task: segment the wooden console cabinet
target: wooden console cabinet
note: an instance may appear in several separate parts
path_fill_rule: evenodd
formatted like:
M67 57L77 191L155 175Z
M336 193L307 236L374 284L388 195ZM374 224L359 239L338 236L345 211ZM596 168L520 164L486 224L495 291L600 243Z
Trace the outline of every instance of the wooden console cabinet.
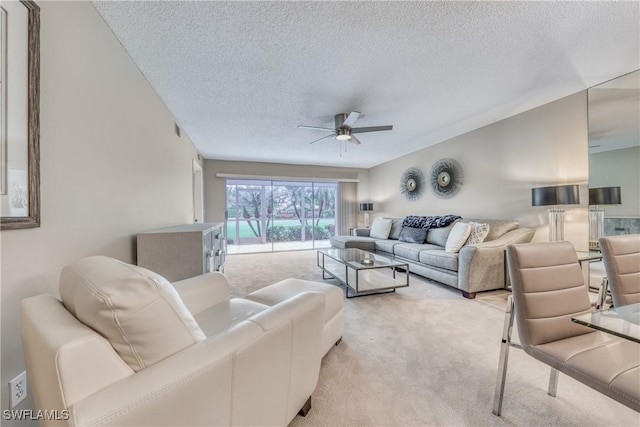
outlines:
M161 275L172 282L214 271L223 271L226 251L224 231L224 223L194 223L153 230L137 234L137 264Z

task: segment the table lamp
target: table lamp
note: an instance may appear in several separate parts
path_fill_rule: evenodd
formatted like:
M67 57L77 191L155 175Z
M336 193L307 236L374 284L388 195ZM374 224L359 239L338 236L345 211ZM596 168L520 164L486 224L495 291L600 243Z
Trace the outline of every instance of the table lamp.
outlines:
M554 206L548 210L549 216L549 241L555 241L564 240L564 209L559 208L560 205L564 205L579 204L579 185L563 185L556 186L532 188L532 206Z
M365 228L369 228L369 212L373 211L373 203L361 203L360 206L360 212L364 212L364 216Z
M617 205L621 204L621 194L620 187L601 187L597 188L589 188L589 248L595 250L599 250L599 239L604 236L604 208L599 207L603 205Z

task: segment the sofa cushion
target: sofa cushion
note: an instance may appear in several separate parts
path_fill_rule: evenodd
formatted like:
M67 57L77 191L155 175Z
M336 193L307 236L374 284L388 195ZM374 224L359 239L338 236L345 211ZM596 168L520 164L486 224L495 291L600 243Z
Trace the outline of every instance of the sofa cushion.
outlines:
M489 232L484 241L491 241L496 239L500 237L510 231L519 227L519 222L514 220L494 219L469 219L468 222L472 222L485 223L489 224Z
M454 271L458 271L458 254L456 253L452 254L446 253L444 249L440 248L441 249L434 249L422 251L419 254L419 261L424 264L449 270Z
M225 331L237 324L268 308L269 306L245 299L237 298L232 299L219 303L195 315L194 317L203 332L209 337L216 335Z
M343 249L348 248L357 248L362 250L371 251L375 251L375 241L377 240L370 237L356 236L331 236L330 241L332 247Z
M63 304L78 320L95 330L107 339L125 363L137 372L189 346L206 339L204 334L172 285L164 277L145 269L103 256L95 256L86 258L63 268L60 279L60 293Z
M406 227L403 227L398 240L403 242L412 243L424 243L427 235L428 229L422 228L416 228L404 226Z
M426 242L440 246L445 247L447 239L451 230L455 224L460 220L458 219L446 227L442 227L430 229L427 235Z
M429 244L405 243L401 243L394 246L394 255L405 258L415 261L419 261L419 253L425 250L442 249L437 246Z
M392 221L392 226L388 238L391 239L398 240L402 229L403 219L401 218L393 218Z
M392 220L388 218L375 218L372 225L370 230L369 237L380 239L387 239L391 230Z
M477 244L482 243L488 234L490 230L489 224L485 223L470 222L468 223L471 227L471 232L467 241L465 244L468 245L473 245Z
M376 240L375 243L375 250L378 251L384 252L389 254L393 254L394 252L394 246L399 244L403 242L398 240L394 240L388 239L386 240Z
M471 226L467 223L459 222L455 224L450 233L445 246L445 251L448 253L456 253L463 247L469 236L471 231Z

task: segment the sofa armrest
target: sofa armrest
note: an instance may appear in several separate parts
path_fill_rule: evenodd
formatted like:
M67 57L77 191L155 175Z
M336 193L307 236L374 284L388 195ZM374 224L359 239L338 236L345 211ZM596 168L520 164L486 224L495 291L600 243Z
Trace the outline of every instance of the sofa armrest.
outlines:
M261 384L261 386L247 386L248 391L258 387L264 387L264 393L276 392L279 387L270 385L274 383L273 377L277 378L291 376L287 391L282 389L282 393L289 393L286 409L286 419L282 421L282 425L287 425L296 415L316 388L323 354L322 349L325 297L322 293L305 292L277 304L268 309L257 314L248 319L261 326L269 335L276 334L282 339L287 339L286 345L275 342L269 344L269 348L280 345L290 349L290 354L287 359L278 360L278 363L268 363L262 373L269 376L246 376L246 383L251 384ZM234 419L241 425L261 425L271 425L259 419L247 419L246 408L239 408L243 412L234 414ZM251 405L253 411L257 411L258 416L261 411L274 411L271 407L276 406L267 399L255 397L246 400L261 402ZM258 349L253 353L255 357L262 359L269 350ZM255 359L249 359L250 364ZM241 359L236 364L242 364Z
M262 333L258 326L250 322L244 321L223 333L191 346L159 362L105 388L72 405L69 409L72 425L77 426L100 425L157 425L230 425L233 361L235 353L240 349L251 345Z
M510 231L504 234L496 239L490 241L484 242L471 246L472 247L474 246L478 248L500 248L504 249L507 245L521 243L527 243L531 241L535 233L535 230L528 228L522 227Z
M497 239L475 245L464 246L460 251L459 256L458 283L458 288L466 292L471 293L485 290L498 289L505 286L505 275L504 252L507 245L519 243L527 243L531 241L536 231L528 228L517 228L506 233Z
M320 341L324 303L322 295L306 293L285 301L231 327L227 330L170 356L77 402L69 408L72 425L133 425L164 426L187 425L263 425L286 425L295 414L285 421L285 414L290 416L289 406L294 407L302 398L293 394L302 387L308 398L316 385L320 362ZM312 338L317 342L318 350L308 350L315 358L303 361L305 347ZM297 376L302 367L297 365L305 366L311 372L302 378Z
M355 228L353 231L353 235L356 236L365 237L369 237L371 228Z
M193 316L219 303L229 300L230 296L228 282L226 278L222 273L217 272L213 272L174 282L172 284L180 296L185 305Z

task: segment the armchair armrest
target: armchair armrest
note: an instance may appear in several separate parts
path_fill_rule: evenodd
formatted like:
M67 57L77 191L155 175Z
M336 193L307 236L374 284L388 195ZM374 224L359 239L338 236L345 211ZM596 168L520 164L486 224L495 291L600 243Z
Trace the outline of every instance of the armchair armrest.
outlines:
M226 278L223 274L217 272L213 272L174 282L172 284L188 309L193 316L213 306L225 301L229 301L230 296L228 282Z
M459 253L458 288L471 294L479 291L502 288L505 284L504 251L507 245L519 243L527 243L531 241L536 231L528 228L517 228L506 233L497 239L475 245L464 246Z
M369 237L371 228L355 228L353 231L353 235L356 236L365 237Z
M320 336L322 332L324 301L322 294L304 293L274 306L217 334L172 355L77 402L69 408L72 425L157 426L196 425L287 425L316 387L320 364Z
M250 322L244 321L223 333L187 348L131 376L117 382L77 402L69 408L72 426L102 425L134 426L188 425L230 425L233 363L234 355L238 350L251 345L263 333L258 326Z

